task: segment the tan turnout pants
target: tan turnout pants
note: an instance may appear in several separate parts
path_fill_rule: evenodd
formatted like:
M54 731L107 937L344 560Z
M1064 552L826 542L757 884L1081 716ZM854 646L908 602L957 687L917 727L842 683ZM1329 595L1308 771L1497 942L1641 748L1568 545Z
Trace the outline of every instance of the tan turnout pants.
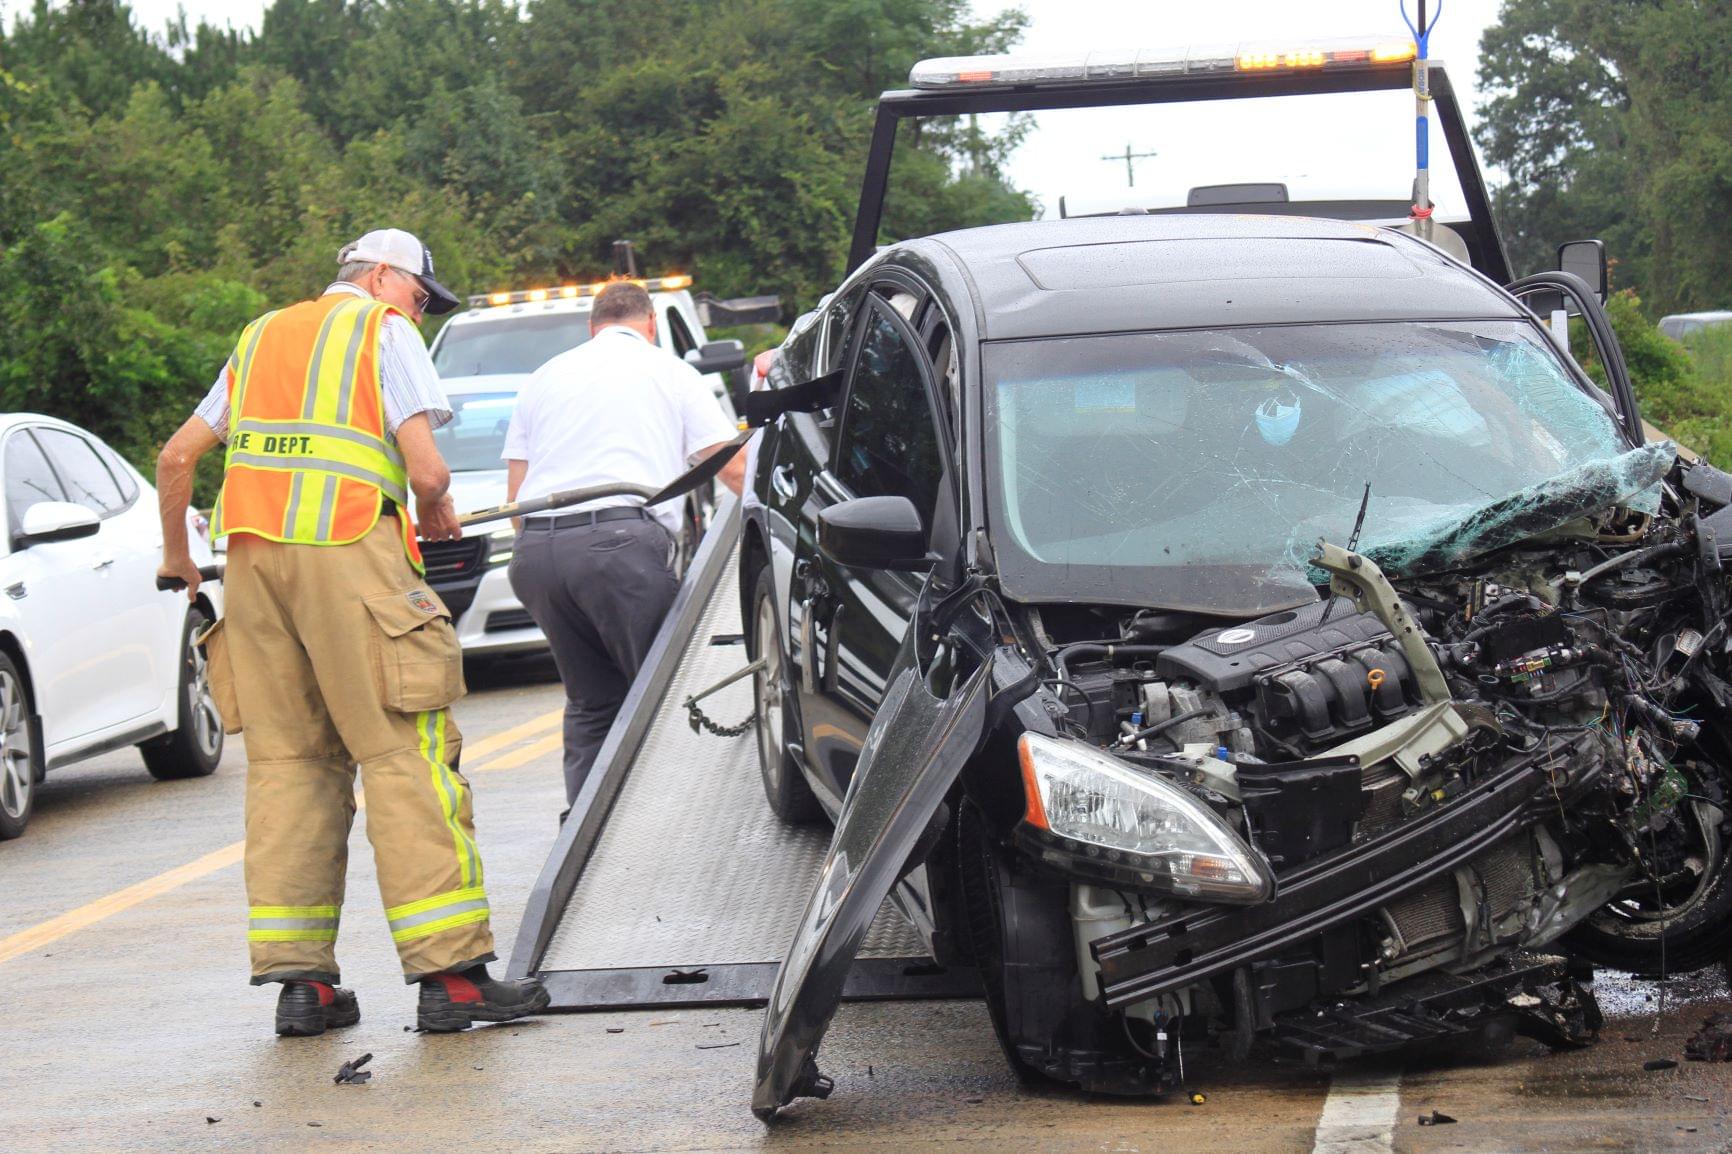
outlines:
M225 616L206 636L212 686L229 732L243 731L248 758L245 868L253 984L299 978L338 982L335 942L344 893L349 831L356 809L354 773L359 762L380 889L407 981L495 958L481 864L474 839L470 788L458 769L461 738L448 707L464 692L459 648L445 607L405 558L396 519L384 517L365 538L342 546L283 544L244 534L231 536L224 584Z

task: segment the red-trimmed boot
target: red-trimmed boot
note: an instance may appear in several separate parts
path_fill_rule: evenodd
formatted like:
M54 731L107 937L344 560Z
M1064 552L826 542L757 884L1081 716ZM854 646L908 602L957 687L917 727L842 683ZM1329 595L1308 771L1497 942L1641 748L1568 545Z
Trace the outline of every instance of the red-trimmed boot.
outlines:
M469 1029L475 1022L504 1022L539 1013L548 1007L551 999L544 986L535 979L499 981L492 979L483 964L463 971L434 974L421 981L418 1005L418 1027L426 1032L453 1032Z
M352 991L316 981L293 980L283 982L276 1009L275 1027L277 1035L301 1037L318 1036L328 1029L355 1025L360 1019L357 997Z

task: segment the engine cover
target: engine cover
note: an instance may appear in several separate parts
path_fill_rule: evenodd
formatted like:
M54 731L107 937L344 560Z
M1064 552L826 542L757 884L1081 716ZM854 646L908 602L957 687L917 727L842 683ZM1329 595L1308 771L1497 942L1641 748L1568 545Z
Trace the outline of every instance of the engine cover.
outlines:
M1331 743L1403 715L1418 701L1417 685L1395 639L1374 615L1354 613L1346 600L1339 600L1325 623L1326 602L1279 613L1245 624L1204 633L1159 655L1156 670L1165 677L1188 679L1228 697L1253 691L1256 699L1248 707L1270 731L1291 733L1313 746Z

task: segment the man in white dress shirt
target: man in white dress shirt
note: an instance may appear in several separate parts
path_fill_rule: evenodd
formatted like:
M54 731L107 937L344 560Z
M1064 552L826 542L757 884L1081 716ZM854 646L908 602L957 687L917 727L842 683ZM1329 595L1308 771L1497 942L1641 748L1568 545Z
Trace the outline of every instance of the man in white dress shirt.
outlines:
M591 309L591 340L544 363L520 394L502 453L508 467L508 501L531 500L561 490L615 483L635 483L659 489L734 438L734 428L699 372L656 344L657 323L651 298L643 287L622 280L602 290ZM680 512L677 500L646 510L638 497L619 496L523 519L508 572L515 592L549 639L567 697L564 727L564 765L568 805L576 798L624 698L673 600L678 584L672 565ZM718 476L737 495L742 487L745 463L737 455Z

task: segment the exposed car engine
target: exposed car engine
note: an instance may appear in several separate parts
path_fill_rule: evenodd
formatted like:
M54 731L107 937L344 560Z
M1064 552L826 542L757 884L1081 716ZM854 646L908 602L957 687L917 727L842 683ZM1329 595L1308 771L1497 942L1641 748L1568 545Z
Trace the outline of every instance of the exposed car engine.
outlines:
M1462 975L1513 953L1561 941L1573 957L1644 973L1697 969L1722 955L1732 887L1726 857L1732 753L1722 734L1732 714L1725 556L1732 553L1732 477L1702 465L1673 471L1660 514L1607 513L1495 552L1454 570L1386 580L1371 559L1327 545L1312 559L1335 596L1255 620L1196 629L1197 618L1146 612L1119 617L1120 639L1052 642L1060 730L1201 799L1269 863L1278 895L1318 859L1400 836L1407 823L1521 773L1529 776L1495 811L1522 810L1497 840L1393 899L1284 941L1255 960L1183 985L1206 941L1180 949L1189 905L1168 886L1155 898L1109 853L1091 858L1053 837L1034 847L1069 869L1099 876L1072 900L1085 988L1165 1040L1167 1022L1211 1013L1240 1039L1334 999L1375 996L1383 985L1436 969ZM1152 977L1117 985L1091 956L1135 956Z

